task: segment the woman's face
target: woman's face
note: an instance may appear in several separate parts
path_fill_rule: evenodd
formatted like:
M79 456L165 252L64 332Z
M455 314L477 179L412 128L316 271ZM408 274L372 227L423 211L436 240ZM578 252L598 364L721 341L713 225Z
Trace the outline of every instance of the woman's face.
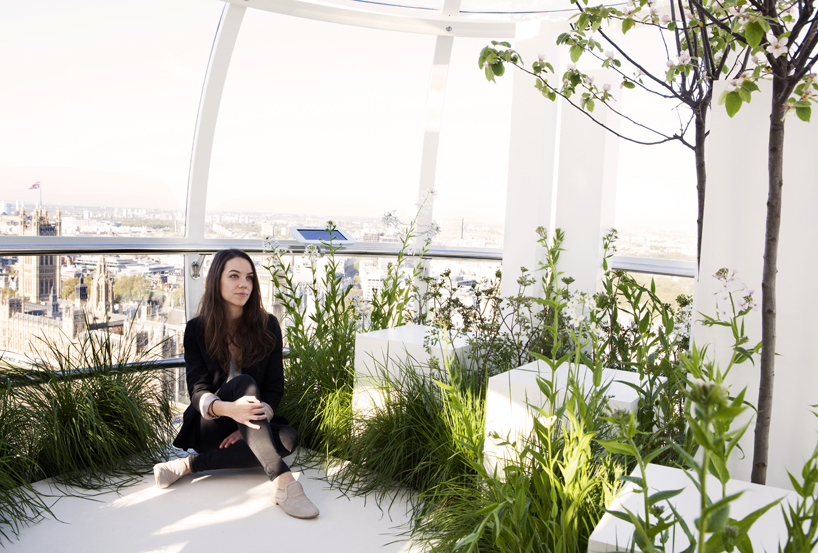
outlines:
M237 317L241 315L244 306L248 300L252 291L253 285L253 267L250 262L240 257L236 257L227 261L222 272L220 283L220 290L222 298L225 302L227 310L233 317Z

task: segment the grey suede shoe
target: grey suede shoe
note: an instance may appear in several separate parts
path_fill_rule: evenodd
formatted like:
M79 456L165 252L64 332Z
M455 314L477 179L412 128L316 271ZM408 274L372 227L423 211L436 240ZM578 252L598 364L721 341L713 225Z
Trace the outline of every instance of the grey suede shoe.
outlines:
M275 487L271 496L272 502L281 506L284 511L289 515L296 518L305 519L316 518L319 514L319 510L306 496L300 483L296 481L289 483L283 491Z
M163 489L168 487L188 472L188 466L185 459L180 458L154 465L154 474L157 487Z

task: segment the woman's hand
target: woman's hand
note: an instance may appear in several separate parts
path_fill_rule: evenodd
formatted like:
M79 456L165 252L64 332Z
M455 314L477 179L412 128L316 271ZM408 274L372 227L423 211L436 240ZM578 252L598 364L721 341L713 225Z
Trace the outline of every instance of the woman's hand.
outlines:
M232 402L217 402L213 410L219 414L223 414L230 417L238 423L254 429L258 429L261 427L252 421L264 420L266 419L264 406L255 396L244 396Z
M219 446L221 448L226 448L235 443L243 439L239 431L237 430L227 436Z

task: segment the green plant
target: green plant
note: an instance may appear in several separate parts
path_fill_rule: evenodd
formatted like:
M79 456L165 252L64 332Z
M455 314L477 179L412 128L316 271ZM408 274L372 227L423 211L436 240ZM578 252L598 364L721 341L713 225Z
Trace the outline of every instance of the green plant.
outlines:
M6 382L0 389L0 546L4 540L10 541L13 536L17 536L23 526L39 521L46 515L53 516L46 501L31 485L30 481L37 468L35 461L25 453L32 450L32 433L24 431L29 422L21 405L15 400L11 386Z
M284 261L284 252L274 244L268 244L266 268L277 285L275 296L286 312L282 325L285 330L285 341L291 351L286 367L287 392L278 410L299 430L305 447L330 454L343 445L343 411L350 400L354 378L353 362L355 334L358 321L356 312L349 308L347 300L351 288L342 284L342 274L336 254L340 246L331 240L320 247L308 246L310 280L302 285L297 282L292 267ZM326 225L331 237L336 226L331 221Z
M15 407L29 423L17 427L14 431L24 435L22 448L33 462L27 480L54 477L59 482L88 489L123 485L136 480L166 455L167 445L172 435L170 397L167 385L151 370L150 351L139 352L131 331L124 338L114 335L107 329L87 331L65 349L60 343L42 337L35 356L52 361L37 361L32 368L8 365L4 372L8 382L18 383L11 391Z
M462 482L473 470L465 457L471 453L464 449L459 437L464 430L464 425L482 430L484 426L485 383L478 375L469 375L455 364L445 373L434 367L423 367L411 359L404 362L389 361L389 365L373 359L371 387L360 390L352 425L353 431L340 457L350 462L331 479L331 483L346 493L373 496L380 505L387 498L395 498L400 489L422 494L444 483ZM449 395L454 393L466 409L458 412ZM441 387L446 387L450 394L445 394Z

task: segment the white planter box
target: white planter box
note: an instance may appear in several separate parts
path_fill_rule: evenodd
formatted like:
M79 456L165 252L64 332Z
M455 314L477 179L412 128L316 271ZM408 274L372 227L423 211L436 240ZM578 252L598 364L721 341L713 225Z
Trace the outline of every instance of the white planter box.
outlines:
M384 330L358 334L356 340L354 366L356 374L353 395L353 410L358 413L365 412L382 403L381 395L378 391L380 381L385 373L398 377L402 367L411 366L422 374L428 375L430 363L437 362L444 371L445 365L456 357L462 363L466 363L468 348L467 338L461 335L451 340L448 333L436 328L414 324ZM427 353L425 345L429 338L435 339Z
M484 458L487 469L501 472L506 461L514 458L513 447L499 445L504 441L512 442L529 437L534 427L532 417L539 416L530 406L544 408L546 400L537 383L537 377L550 381L552 377L551 368L544 362L536 361L490 378L487 392L485 453ZM603 368L602 385L610 383L608 390L610 408L634 411L638 405L638 392L623 382L639 384L640 380L638 373ZM556 371L555 384L560 398L564 397L567 386L569 371L573 372L575 380L588 392L593 388L593 372L585 365L569 365L565 363ZM492 438L494 433L500 436L499 440Z
M737 480L729 480L727 486L727 495L743 491L743 495L731 504L730 517L739 520L752 512L778 499L784 499L780 505L772 508L753 525L749 533L754 551L777 551L779 542L786 540L786 527L781 507L789 500L794 506L799 496L793 491L759 485ZM700 496L695 486L682 469L649 464L646 471L648 486L651 493L663 490L685 489L682 493L669 500L693 530L693 525L700 512ZM603 553L629 550L632 542L633 525L605 513L589 539L588 553ZM624 511L629 510L644 517L643 496L633 492L635 486L628 482L610 505L609 510ZM672 531L666 551L682 551L690 544L680 527L674 535ZM721 485L715 477L709 476L707 482L708 495L715 501L721 497ZM640 476L638 466L632 475ZM659 502L667 509L667 502Z

